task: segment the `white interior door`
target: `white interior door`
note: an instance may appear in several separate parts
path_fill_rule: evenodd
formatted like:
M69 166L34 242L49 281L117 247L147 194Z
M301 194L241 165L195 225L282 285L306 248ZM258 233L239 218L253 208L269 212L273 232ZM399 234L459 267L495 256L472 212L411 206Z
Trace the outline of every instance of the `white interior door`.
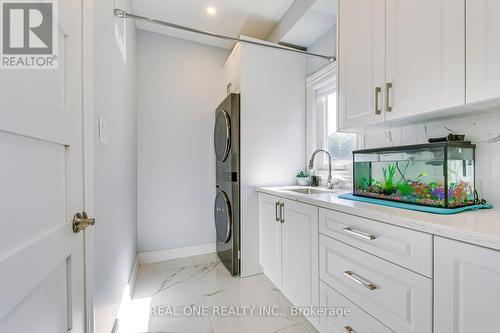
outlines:
M72 216L83 209L81 55L81 0L58 1L58 23L59 65L57 70L0 70L0 203L2 218L0 237L0 333L35 333L84 332L84 291L83 236L72 232Z

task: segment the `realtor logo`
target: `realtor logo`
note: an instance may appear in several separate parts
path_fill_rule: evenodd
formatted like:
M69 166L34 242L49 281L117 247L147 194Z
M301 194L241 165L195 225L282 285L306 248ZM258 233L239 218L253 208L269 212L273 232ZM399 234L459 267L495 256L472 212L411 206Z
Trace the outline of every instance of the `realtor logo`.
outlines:
M0 0L1 8L2 29L1 36L2 40L1 43L2 47L0 68L5 69L57 69L57 46L56 5L53 1L34 1L28 2L19 0L15 1Z

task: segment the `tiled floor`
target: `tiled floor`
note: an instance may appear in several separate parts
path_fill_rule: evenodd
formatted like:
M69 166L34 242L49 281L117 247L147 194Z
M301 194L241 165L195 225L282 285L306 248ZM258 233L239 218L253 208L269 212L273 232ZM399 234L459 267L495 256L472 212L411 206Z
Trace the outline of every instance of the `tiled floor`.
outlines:
M302 317L290 315L291 303L263 274L245 278L231 277L215 253L140 266L132 301L142 305L141 310L131 311L128 322L136 323L141 320L146 322L141 331L160 333L164 332L189 333L205 332L222 333L254 332L263 333L270 332L289 333L313 333L317 331ZM270 310L272 306L279 306L279 316L265 316L257 313L265 307ZM231 311L231 309L242 313L246 311L246 316L228 316L216 315L213 311ZM207 311L206 315L190 316L185 314L192 310L203 311ZM242 306L255 307L253 315L249 315L250 310ZM224 305L233 307L223 308ZM176 311L177 317L172 313Z

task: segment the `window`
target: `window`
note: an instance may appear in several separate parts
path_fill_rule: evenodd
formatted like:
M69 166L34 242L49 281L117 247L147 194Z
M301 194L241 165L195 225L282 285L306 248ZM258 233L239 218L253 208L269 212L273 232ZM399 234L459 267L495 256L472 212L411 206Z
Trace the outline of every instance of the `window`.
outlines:
M323 149L328 151L332 157L332 168L333 176L345 182L352 182L352 151L358 149L361 141L358 134L342 133L337 131L337 102L336 79L335 64L328 66L324 69L308 78L307 84L308 96L308 139L307 146L309 158L316 149ZM322 158L318 155L315 161L315 169L325 174L328 169L328 160L326 154L322 154Z

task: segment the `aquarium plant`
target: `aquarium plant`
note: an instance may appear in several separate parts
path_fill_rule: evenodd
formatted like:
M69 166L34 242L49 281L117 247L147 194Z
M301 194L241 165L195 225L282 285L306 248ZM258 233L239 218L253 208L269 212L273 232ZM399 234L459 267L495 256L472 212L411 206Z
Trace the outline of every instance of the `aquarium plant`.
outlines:
M386 168L382 167L383 175L384 177L384 181L382 185L382 189L384 194L389 195L394 192L394 186L393 179L396 172L396 166L394 165L388 165L388 167Z

